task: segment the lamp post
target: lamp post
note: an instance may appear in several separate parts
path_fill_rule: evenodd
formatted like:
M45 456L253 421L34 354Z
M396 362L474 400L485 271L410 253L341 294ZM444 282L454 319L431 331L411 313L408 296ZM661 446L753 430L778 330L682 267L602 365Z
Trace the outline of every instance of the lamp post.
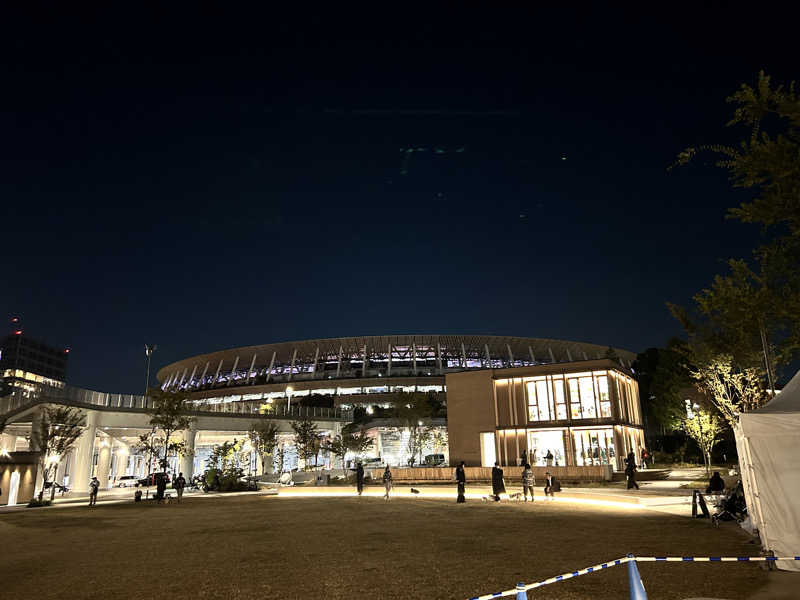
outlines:
M144 408L148 408L149 382L151 357L158 346L145 344L145 351L147 360L146 375L144 402ZM150 477L152 472L152 463L153 457L152 448L155 431L155 427L152 427L150 435L150 448L147 467L149 481L152 485L152 478ZM146 498L149 498L149 485L146 494Z
M158 347L155 345L151 345L145 344L145 350L147 361L146 373L145 392L145 402L147 402L149 388L149 384L151 356Z
M288 398L287 407L290 414L291 404L291 395L293 391L294 391L292 386L287 386L286 390L287 398Z

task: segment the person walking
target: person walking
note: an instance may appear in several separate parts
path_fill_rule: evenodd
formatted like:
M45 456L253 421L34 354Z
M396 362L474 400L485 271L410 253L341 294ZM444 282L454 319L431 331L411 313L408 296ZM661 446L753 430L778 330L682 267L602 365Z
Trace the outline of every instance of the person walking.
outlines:
M531 501L534 502L534 493L535 477L529 463L525 463L522 473L523 498L526 503L528 494L530 492Z
M494 501L500 501L500 495L506 492L504 483L503 472L499 465L499 462L496 462L492 470L492 488Z
M173 486L176 491L178 503L182 501L183 492L186 485L186 481L184 477L182 471L175 480Z
M633 488L639 490L639 487L636 481L636 469L635 454L632 450L627 456L625 460L626 465L625 472L627 480L627 489L629 490Z
M96 477L92 477L89 488L89 506L95 506L96 504L99 488L99 481Z
M457 483L457 503L465 503L465 485L466 481L465 472L465 464L462 460L458 466L457 466L455 474Z
M362 463L359 461L356 468L356 479L358 497L362 495L364 482L364 471Z
M389 466L387 465L383 474L382 480L384 485L385 491L384 499L387 501L390 499L390 492L392 488L392 484L393 478Z

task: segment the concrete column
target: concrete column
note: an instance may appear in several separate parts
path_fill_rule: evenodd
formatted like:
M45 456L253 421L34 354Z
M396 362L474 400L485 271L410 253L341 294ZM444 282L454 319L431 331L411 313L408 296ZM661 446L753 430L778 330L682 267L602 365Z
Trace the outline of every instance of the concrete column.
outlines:
M112 473L112 481L116 480L120 477L127 474L127 470L126 468L129 456L129 448L124 444L116 440L116 446L113 450L116 459L114 462L114 469Z
M34 431L38 431L41 425L43 414L42 415L43 408L39 407L32 413L31 430L31 435L29 445L29 451L36 452L42 451L37 443L34 435ZM34 496L38 496L43 487L43 474L41 470L41 466L37 465L35 486L34 487Z
M86 426L82 434L79 439L75 452L75 458L74 467L71 471L70 476L72 491L87 493L91 476L92 462L94 450L96 432L97 412L89 410L86 415Z
M15 435L7 434L0 434L0 452L5 451L10 453L15 451L17 439Z
M69 452L66 456L61 457L61 459L56 471L55 482L63 486L63 481L66 473L68 464L70 460L75 460L72 459L73 453Z
M194 452L197 433L196 424L193 422L189 430L184 431L184 437L186 444L186 454L181 457L181 465L180 470L187 481L193 477L194 463Z
M97 474L97 478L100 483L101 489L107 489L110 485L109 479L111 464L111 451L113 442L113 438L103 438L100 443L98 457Z

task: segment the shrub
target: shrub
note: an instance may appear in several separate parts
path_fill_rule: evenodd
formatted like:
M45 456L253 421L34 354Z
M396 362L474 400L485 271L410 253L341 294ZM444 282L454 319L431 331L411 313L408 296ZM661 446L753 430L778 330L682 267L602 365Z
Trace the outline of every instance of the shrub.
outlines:
M45 507L51 505L51 500L39 500L38 498L34 498L28 503L27 507L31 508L40 507Z

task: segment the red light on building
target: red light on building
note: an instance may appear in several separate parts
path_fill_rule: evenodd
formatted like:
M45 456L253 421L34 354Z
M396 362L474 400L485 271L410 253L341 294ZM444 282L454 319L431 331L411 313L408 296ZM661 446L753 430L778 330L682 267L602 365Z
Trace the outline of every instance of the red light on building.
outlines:
M19 321L19 317L13 317L11 321L13 323L18 323Z
M15 333L15 335L21 335L23 333L22 330L17 330L13 333Z
M68 349L67 347L64 351L65 353L69 353L70 351L69 347Z

